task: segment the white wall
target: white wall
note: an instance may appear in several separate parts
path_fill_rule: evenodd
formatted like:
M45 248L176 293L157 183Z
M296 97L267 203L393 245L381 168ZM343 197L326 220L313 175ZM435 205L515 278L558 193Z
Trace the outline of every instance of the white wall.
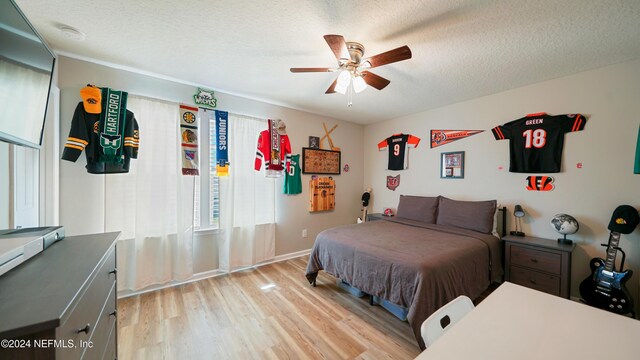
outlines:
M604 249L598 245L608 241L607 224L615 207L626 203L640 208L640 175L633 175L633 165L640 115L640 61L634 61L572 75L383 122L365 127L365 177L364 186L373 185L373 211L378 212L385 207L396 207L400 194L441 195L460 200L475 200L496 199L512 211L515 204L521 204L527 213L524 223L524 233L555 240L558 236L548 223L554 214L567 213L574 216L580 223L580 231L572 237L579 243L573 255L572 284L572 296L579 296L578 285L588 274L588 260L594 256L604 257ZM490 128L534 112L545 112L552 114L581 113L587 115L588 121L583 131L565 134L562 171L554 175L556 189L550 192L532 192L525 190L525 179L528 174L508 173L509 157L508 141L495 141ZM377 152L376 143L397 132L411 133L423 139L419 147L410 151L410 169L398 172L386 171L387 152ZM622 236L621 246L628 253L627 264L637 272L630 285L634 298L640 302L638 287L640 275L640 229L631 234ZM440 152L465 151L465 179L439 179ZM433 149L429 147L429 129L481 129L483 133ZM386 175L402 174L400 185L394 192L385 187ZM580 162L584 165L580 170L575 165Z
M337 185L336 211L313 214L308 213L308 187L309 175L303 175L303 193L295 196L279 194L276 198L276 256L310 249L317 233L326 228L354 222L359 213L363 174L363 127L358 125L295 110L222 93L216 92L219 110L263 118L280 118L286 122L294 154L301 153L301 148L308 145L308 136L319 136L323 134L322 121L326 122L328 126L339 125L332 135L335 145L342 148L342 162L350 165L351 171L335 177ZM80 99L78 91L88 83L124 90L132 94L178 102L192 103L192 96L196 91L195 87L68 58L59 57L59 86L61 90L61 120L60 134L62 147L67 137L74 109ZM62 160L60 171L60 221L69 235L102 232L104 228L104 176L86 174L84 166L86 162L83 154L76 164ZM198 238L194 244L194 264L196 273L217 268L217 252L209 237ZM308 229L308 237L303 239L301 233L303 228ZM282 179L277 179L277 189L282 189ZM203 82L211 82L215 84L215 80L203 79ZM144 128L140 135L144 138Z

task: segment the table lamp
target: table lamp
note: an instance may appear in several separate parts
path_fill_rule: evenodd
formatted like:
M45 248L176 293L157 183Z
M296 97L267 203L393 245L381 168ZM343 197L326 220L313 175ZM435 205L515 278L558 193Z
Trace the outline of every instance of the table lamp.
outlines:
M514 209L515 225L515 231L511 231L510 234L514 236L525 236L525 233L521 231L521 218L525 216L525 213L521 205L515 205Z

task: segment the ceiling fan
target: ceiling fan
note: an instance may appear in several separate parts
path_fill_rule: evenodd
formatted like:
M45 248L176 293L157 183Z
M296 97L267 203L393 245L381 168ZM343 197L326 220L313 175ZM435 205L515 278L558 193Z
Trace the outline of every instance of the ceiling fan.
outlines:
M367 70L380 66L412 58L411 51L407 45L367 58L363 58L365 49L362 44L355 42L345 42L343 36L339 35L324 35L324 38L335 55L338 62L338 68L291 68L290 71L294 73L309 72L335 72L340 71L339 75L325 92L327 94L338 92L344 94L348 91L350 95L352 89L357 93L365 90L368 85L380 90L386 87L390 81Z

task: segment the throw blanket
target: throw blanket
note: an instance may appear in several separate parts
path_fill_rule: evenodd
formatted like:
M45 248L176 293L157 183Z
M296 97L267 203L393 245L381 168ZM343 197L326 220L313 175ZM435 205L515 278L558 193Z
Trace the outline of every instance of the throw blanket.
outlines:
M128 92L118 91L107 88L102 88L102 111L100 115L100 122L99 126L100 136L100 144L102 151L99 161L107 163L123 163L123 134L126 124L126 110Z
M319 270L323 270L347 282L352 286L368 294L377 296L399 306L409 309L407 317L419 346L424 349L424 344L420 332L421 323L437 309L460 295L466 295L473 299L477 298L489 285L492 279L502 275L501 245L499 239L493 236L463 229L395 218L391 221L382 220L338 227L322 231L317 237L309 259L306 275L311 284L315 281Z

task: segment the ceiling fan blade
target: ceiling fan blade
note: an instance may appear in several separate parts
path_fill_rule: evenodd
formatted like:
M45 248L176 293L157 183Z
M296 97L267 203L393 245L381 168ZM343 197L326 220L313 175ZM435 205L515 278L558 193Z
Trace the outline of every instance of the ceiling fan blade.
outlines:
M324 35L324 38L333 52L338 61L342 60L347 61L352 60L350 55L345 41L343 36L339 35Z
M311 72L330 72L335 71L334 69L330 68L290 68L290 70L292 73Z
M368 85L373 87L379 90L381 90L387 86L390 82L390 81L386 79L368 71L362 71L361 75L363 79Z
M409 59L413 56L408 46L403 46L362 60L361 63L364 67L368 68L372 68L392 63Z
M333 82L330 86L326 91L325 94L327 94L336 93L335 88L337 84L337 79L333 81Z

